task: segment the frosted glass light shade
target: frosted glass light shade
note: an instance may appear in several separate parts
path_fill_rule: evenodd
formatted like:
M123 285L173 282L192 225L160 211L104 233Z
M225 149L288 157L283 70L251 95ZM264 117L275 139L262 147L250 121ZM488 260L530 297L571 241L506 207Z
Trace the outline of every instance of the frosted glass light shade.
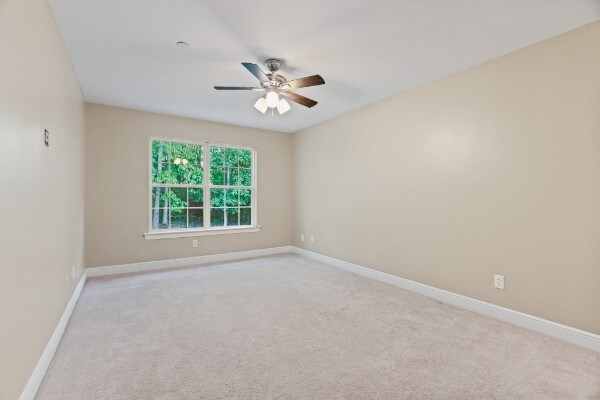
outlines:
M279 114L283 114L291 109L291 108L288 102L284 99L280 99L279 103L277 106L277 108L279 112Z
M266 103L268 107L273 108L277 107L277 106L279 102L279 98L276 92L268 92L266 96Z
M258 99L258 100L254 105L255 108L259 111L264 114L266 111L268 107L267 103L264 97L262 97Z

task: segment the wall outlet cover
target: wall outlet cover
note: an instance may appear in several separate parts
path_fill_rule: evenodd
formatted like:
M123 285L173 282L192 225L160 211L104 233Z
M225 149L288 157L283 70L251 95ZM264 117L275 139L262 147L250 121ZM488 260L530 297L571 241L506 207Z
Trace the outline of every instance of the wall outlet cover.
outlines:
M494 275L494 287L500 289L504 289L504 276L502 275Z

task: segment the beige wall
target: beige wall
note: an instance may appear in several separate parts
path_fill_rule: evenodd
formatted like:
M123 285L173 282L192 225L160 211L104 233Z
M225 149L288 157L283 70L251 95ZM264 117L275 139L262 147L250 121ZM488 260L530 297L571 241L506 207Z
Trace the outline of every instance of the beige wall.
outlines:
M575 30L293 134L294 173L293 240L297 246L600 334L600 31L600 22ZM492 278L495 273L506 275L506 290L493 289ZM315 235L316 243L300 242L299 234Z
M43 0L2 0L0 4L0 224L1 271L0 290L0 399L17 399L46 345L83 270L83 196L84 102L79 85L58 33L47 2ZM43 131L46 127L51 133L49 149L43 145ZM76 277L72 278L72 266L76 266Z
M87 103L86 107L87 143L87 174L85 218L86 244L85 249L86 267L104 266L145 261L168 259L290 245L291 241L291 135L248 128ZM250 146L257 148L258 167L258 222L262 228L260 232L157 240L145 240L142 234L148 231L149 206L148 201L148 136L158 136ZM192 248L192 239L198 239L198 248Z

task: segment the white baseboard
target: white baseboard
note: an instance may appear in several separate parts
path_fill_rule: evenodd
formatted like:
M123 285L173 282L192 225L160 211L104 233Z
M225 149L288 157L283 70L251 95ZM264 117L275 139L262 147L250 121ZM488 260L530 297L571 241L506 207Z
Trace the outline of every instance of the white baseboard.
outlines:
M265 256L293 252L292 246L284 246L280 247L235 252L183 258L155 261L100 267L87 268L87 278L138 272L142 272L173 268L191 266L219 262L231 261L255 257Z
M383 282L447 303L533 331L600 353L600 336L592 333L557 323L517 311L437 288L362 266L293 246L293 252L357 274Z
M60 319L47 344L20 396L18 400L33 400L56 351L74 308L87 279L86 271L84 271Z

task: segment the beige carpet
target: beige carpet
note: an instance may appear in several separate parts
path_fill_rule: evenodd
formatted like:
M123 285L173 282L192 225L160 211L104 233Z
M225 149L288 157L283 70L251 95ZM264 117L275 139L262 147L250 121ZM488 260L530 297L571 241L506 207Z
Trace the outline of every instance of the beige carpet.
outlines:
M460 309L296 255L284 255L187 269L89 280L80 298L65 334L38 394L38 399L444 399L600 399L600 355L580 348Z

